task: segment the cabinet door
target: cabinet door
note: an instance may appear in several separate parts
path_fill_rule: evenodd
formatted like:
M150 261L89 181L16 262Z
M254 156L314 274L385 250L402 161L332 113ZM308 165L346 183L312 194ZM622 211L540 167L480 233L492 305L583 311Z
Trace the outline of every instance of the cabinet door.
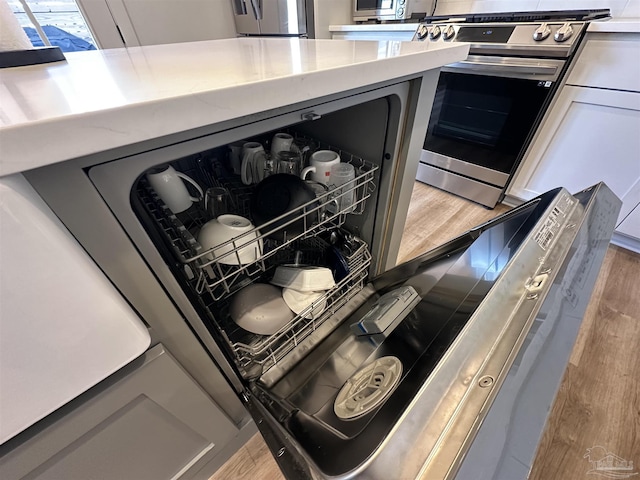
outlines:
M617 233L620 233L633 238L640 239L640 204L638 204L624 219L618 226L616 230Z
M62 409L0 447L0 478L7 480L27 477L31 479L131 478L136 480L190 477L212 459L239 431L161 345L157 345L138 359Z
M604 181L622 200L629 195L640 176L640 93L577 87L565 86L548 114L521 165L507 193L520 199L527 200L558 186L562 186L574 193L600 181ZM623 213L631 210L623 205Z
M172 0L79 0L87 19L97 36L100 44L103 48L126 47L229 38L236 36L230 0L181 0L177 2ZM119 32L118 37L111 32ZM106 3L106 9L102 6Z

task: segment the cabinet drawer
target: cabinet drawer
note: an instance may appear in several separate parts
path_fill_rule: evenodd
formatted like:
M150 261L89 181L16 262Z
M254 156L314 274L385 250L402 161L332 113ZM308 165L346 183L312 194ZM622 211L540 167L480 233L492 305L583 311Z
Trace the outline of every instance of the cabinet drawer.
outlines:
M584 47L577 59L574 67L568 76L567 84L574 85L640 92L640 63L638 59L640 51L640 34L625 33L619 34L593 33L587 35Z
M27 477L31 479L127 478L146 479L179 478L188 472L190 476L215 456L220 449L238 433L237 429L161 345L157 345L137 360L64 408L0 447L0 478L7 480Z

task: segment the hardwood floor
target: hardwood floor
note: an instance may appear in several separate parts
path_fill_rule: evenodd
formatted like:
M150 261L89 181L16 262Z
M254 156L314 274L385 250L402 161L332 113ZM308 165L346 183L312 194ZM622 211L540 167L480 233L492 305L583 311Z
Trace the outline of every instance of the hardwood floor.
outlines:
M581 480L598 476L588 475L591 465L585 455L589 449L597 446L634 464L634 472L640 471L640 256L612 245L608 251L548 422L529 479L534 480ZM507 210L505 205L489 210L420 183L416 182L398 258L399 262L412 258ZM283 477L259 434L253 438L213 476L210 480L279 480Z
M604 450L634 463L633 472L640 472L640 255L617 247L610 247L576 343L559 392L557 396L530 476L531 480L561 479L566 480L584 480L592 466L585 456L592 447L603 447L594 452L594 459L604 457Z
M495 209L490 210L466 200L418 182L416 182L414 188L398 257L398 263L402 263L446 242L470 229L495 217L509 210L508 206L498 205Z

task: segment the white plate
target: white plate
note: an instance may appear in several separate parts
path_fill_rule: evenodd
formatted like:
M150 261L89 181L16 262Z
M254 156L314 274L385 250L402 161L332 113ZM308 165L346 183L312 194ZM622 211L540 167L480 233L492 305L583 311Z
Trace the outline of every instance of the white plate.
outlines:
M230 315L237 325L250 332L262 335L273 335L295 318L294 314L283 299L280 289L272 285L256 283L242 289L233 296L230 306Z

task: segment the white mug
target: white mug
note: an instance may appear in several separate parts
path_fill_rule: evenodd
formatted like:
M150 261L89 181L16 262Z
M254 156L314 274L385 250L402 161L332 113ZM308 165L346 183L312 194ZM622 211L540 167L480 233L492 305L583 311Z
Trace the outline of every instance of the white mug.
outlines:
M311 179L315 181L326 185L330 184L331 167L340 163L340 157L338 153L330 150L318 150L311 155L309 162L310 166L303 169L300 176L303 180L306 179L306 175L310 172L312 172Z
M258 160L256 157L259 154L264 154L264 147L258 142L245 142L242 149L241 179L244 185L250 185L259 181L256 174L255 165Z
M169 165L164 170L147 174L147 178L150 184L170 210L174 213L179 213L188 209L193 203L202 200L203 192L200 186L192 179L188 176L180 172L176 171L173 167ZM201 197L197 198L191 196L183 180L191 183L198 192Z
M272 157L275 157L278 152L283 151L290 151L293 142L293 138L291 135L284 133L276 133L272 140L271 148L270 152Z
M240 141L229 144L230 155L230 165L232 169L234 174L240 175L241 173L242 149L245 142L244 141Z

